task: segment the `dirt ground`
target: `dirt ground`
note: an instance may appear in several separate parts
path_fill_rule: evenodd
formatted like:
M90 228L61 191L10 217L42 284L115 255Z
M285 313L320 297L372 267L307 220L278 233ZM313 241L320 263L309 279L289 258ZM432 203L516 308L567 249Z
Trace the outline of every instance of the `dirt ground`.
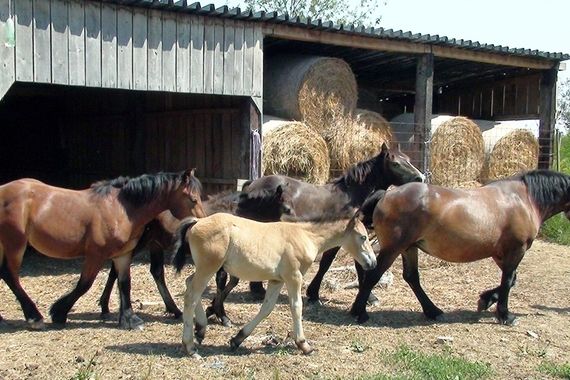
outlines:
M285 289L275 310L244 343L237 352L230 352L227 343L230 337L258 311L260 305L249 297L246 284L241 284L230 296L226 308L235 325L232 329L211 324L200 351L204 359L198 360L186 357L181 347L181 322L166 316L146 263L136 263L133 268L133 297L136 312L147 322L143 331L118 330L115 321L100 321L97 301L105 282L108 268L101 272L92 288L72 309L65 329L55 329L48 322L45 331L27 331L19 305L5 283L0 284L0 312L5 319L0 326L0 379L69 379L92 359L99 379L111 379L292 378L351 378L378 373L390 374L393 369L386 361L387 355L403 345L425 353L439 353L446 351L469 360L489 363L493 371L492 378L503 379L549 378L536 369L545 360L562 364L570 361L570 248L537 241L520 265L516 287L511 291L510 308L518 317L518 325L511 327L496 325L492 312L476 313L478 292L498 285L501 273L490 259L470 264L447 264L423 255L420 270L425 289L435 303L447 313L441 322L427 322L413 294L401 278L401 266L399 262L393 266L394 281L391 286L374 290L383 302L369 310L371 318L364 326L356 325L347 313L357 289L344 289L354 278L347 258L337 258L336 269L327 274L322 292L323 306L304 308L304 332L317 351L309 358L299 354L286 337L292 326ZM24 262L22 283L43 313L47 315L49 307L58 297L73 287L78 277L80 261L65 262L29 255ZM168 283L177 303L181 307L185 277L193 270L187 267L182 277L175 277L172 268L167 267ZM118 297L115 291L112 299L111 310L117 310ZM451 337L453 341L443 344L438 342L438 337ZM281 343L275 347L266 342L276 337ZM316 264L305 279L307 284L316 269Z

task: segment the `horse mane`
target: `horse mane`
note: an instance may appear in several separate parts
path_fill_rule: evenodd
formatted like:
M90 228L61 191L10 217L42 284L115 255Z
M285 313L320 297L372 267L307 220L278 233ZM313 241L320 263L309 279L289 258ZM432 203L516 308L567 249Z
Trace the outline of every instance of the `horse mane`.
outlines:
M166 172L160 172L156 174L144 174L135 178L125 177L119 177L115 179L96 182L91 186L91 190L96 194L100 196L108 196L113 188L119 189L118 197L122 198L137 207L152 201L164 190L171 190L180 185L183 172L176 172L172 173ZM191 191L202 191L202 186L199 180L192 175L188 177L190 181L188 185Z
M543 208L562 201L567 202L570 198L570 176L565 174L550 170L532 170L534 171L525 172L512 178L520 180L526 185L528 192L539 208Z
M343 204L336 203L331 206L333 207L323 208L327 211L319 213L313 213L300 216L290 215L283 215L281 218L282 221L299 223L298 222L316 223L315 224L332 222L349 219L353 217L356 209L348 204L347 203Z
M225 190L227 191L220 192L213 195L209 196L207 200L203 202L203 206L205 209L208 215L212 214L216 212L232 212L236 209L239 198L240 192L236 192L231 190Z
M352 166L346 170L344 174L332 180L331 182L333 186L338 187L356 185L362 185L367 179L370 174L374 172L375 167L377 163L377 160L384 159L385 155L381 153L365 161L360 162Z

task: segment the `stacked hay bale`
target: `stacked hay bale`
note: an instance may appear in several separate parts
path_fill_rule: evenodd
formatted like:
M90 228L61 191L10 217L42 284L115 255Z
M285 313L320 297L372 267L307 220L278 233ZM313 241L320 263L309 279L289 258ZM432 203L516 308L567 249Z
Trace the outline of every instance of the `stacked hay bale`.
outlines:
M263 145L262 164L264 175L275 174L287 175L313 184L322 184L327 181L330 167L329 151L325 142L320 135L301 122L278 120L272 120L263 124L263 129L268 128L263 134Z
M481 175L481 182L487 182L511 176L523 171L536 169L538 165L539 143L532 130L521 128L516 128L507 124L501 124L483 133L483 137L485 146L485 163Z
M481 172L484 161L484 145L481 131L475 122L464 117L453 117L437 126L435 130L432 127L432 137L430 149L430 164L429 169L432 175L432 183L444 186L454 187L475 186Z
M380 115L371 111L357 110L357 87L354 75L348 64L341 59L328 57L292 55L279 55L268 59L265 75L268 80L264 81L265 112L286 119L300 121L319 134L328 144L332 174L334 175L359 161L369 158L377 154L383 142L388 142L391 138L390 126ZM280 142L285 145L291 142L286 138Z

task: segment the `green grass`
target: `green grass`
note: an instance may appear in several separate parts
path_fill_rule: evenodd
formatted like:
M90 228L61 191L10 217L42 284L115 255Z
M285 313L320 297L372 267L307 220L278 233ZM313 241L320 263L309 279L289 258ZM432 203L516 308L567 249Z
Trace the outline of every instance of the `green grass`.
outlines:
M364 380L435 380L458 379L464 380L475 379L481 379L489 376L492 372L489 364L478 361L471 362L447 352L439 354L425 354L403 346L398 349L395 353L389 355L387 362L394 368L395 373L389 375L383 374L376 374L360 378Z
M538 368L539 371L548 375L565 379L570 379L570 363L561 364L557 364L550 362L543 362Z

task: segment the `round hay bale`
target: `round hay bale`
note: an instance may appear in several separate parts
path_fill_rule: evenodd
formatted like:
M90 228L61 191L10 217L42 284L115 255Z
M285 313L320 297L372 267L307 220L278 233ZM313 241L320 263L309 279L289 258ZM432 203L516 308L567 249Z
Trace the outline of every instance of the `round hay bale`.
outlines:
M356 79L349 65L342 59L327 57L300 55L277 55L268 59L264 76L264 87L265 111L276 116L301 121L320 132L329 124L336 114L353 112L356 107L357 99L357 90Z
M359 162L373 157L377 155L383 143L389 144L388 134L385 129L379 128L368 128L351 115L338 115L331 124L330 127L323 131L323 137L328 146L330 157L331 177L335 177L340 174L353 165Z
M498 138L495 133L500 131L490 130L484 133L486 143L486 147L489 151L481 177L486 182L509 177L524 171L536 169L538 165L539 145L538 141L532 132L524 129L513 129L506 131L501 131ZM496 140L493 145L493 140Z
M464 117L454 117L441 123L433 133L431 142L430 153L430 169L432 176L432 183L439 185L452 187L467 182L474 181L479 178L483 166L484 158L484 151L482 134L478 126L472 121Z
M325 142L321 136L301 122L285 121L278 121L274 120L273 123L282 123L275 127L264 135L262 149L262 163L264 175L275 174L287 175L313 184L322 184L327 181L330 167L329 151Z
M384 141L388 142L393 140L392 130L388 121L378 113L376 112L364 109L356 109L356 122L363 126L365 128L371 130L378 130L383 136Z

